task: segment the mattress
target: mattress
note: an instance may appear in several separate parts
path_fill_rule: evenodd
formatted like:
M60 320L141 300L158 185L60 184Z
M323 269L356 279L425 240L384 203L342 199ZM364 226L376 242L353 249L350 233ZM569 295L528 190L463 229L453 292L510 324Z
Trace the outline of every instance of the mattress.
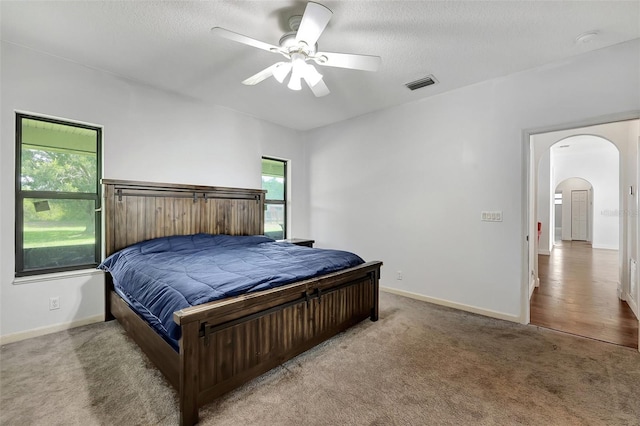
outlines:
M345 251L310 248L277 241L264 236L240 236L198 234L194 235L165 237L134 244L111 255L98 266L111 274L116 292L177 351L181 328L173 321L173 313L178 310L229 297L276 287L341 270L364 263L359 256Z

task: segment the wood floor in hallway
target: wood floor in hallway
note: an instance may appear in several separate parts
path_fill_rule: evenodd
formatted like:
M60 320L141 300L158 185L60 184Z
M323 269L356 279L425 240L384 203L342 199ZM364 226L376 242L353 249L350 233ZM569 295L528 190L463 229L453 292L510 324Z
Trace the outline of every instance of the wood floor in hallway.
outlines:
M593 249L589 243L576 241L566 241L555 247L550 256L539 255L539 266L540 286L534 290L531 300L531 324L638 349L638 321L627 304L617 298L618 266L618 251L612 250Z

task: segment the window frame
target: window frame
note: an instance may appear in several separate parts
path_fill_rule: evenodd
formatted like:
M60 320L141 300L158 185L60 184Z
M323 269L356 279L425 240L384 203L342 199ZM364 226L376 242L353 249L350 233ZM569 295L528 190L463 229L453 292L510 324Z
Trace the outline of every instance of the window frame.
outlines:
M269 204L276 205L284 205L284 220L283 239L288 239L288 203L287 205L288 197L288 166L289 160L284 159L265 156L261 156L261 180L263 175L262 172L262 160L266 160L275 161L283 163L284 170L283 173L284 177L283 200L269 200L267 194L265 194L264 222L266 226L266 215L267 209ZM265 232L263 228L263 235Z
M98 126L75 122L71 120L60 119L20 112L16 112L15 127L16 142L15 161L15 277L33 276L70 271L74 271L97 267L102 257L102 187L101 183L102 167L102 128ZM96 193L52 191L31 191L22 189L22 119L28 119L74 127L88 129L96 131ZM94 262L85 264L43 268L25 270L24 259L24 200L31 198L44 198L60 200L87 200L94 201L94 233L95 237Z

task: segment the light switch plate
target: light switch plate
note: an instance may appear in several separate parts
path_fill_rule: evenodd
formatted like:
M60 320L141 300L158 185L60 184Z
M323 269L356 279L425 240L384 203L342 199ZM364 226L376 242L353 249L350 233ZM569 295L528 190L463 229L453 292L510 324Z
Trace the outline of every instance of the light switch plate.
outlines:
M481 214L481 221L494 222L501 222L502 220L502 211L482 211Z

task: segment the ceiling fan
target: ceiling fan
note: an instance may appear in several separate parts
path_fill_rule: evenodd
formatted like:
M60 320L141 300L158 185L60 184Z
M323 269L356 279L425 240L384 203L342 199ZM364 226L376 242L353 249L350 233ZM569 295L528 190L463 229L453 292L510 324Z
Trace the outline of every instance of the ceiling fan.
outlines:
M292 73L287 87L292 90L302 90L301 82L303 78L317 98L331 93L323 80L323 77L311 62L324 66L371 71L377 71L381 62L381 58L377 56L324 52L318 50L317 41L327 25L332 15L332 11L319 3L309 2L302 16L293 16L288 20L291 31L282 36L278 46L266 43L219 27L211 28L212 33L221 37L274 53L278 53L290 60L276 63L243 81L244 85L255 85L272 76L280 83L283 83L287 76Z

